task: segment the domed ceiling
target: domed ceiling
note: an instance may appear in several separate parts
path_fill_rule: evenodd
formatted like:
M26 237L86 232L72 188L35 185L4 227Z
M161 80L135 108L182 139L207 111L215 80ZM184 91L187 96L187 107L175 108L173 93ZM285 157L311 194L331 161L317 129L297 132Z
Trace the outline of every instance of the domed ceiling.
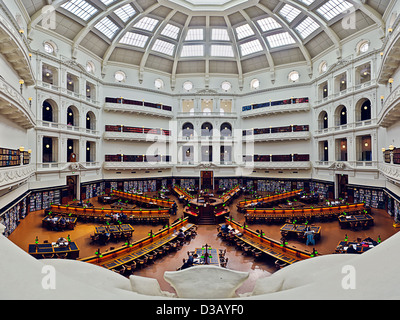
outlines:
M113 62L125 63L139 67L141 71L148 69L159 70L175 76L181 74L229 74L242 76L256 70L272 71L279 65L301 62L311 67L313 58L327 49L332 50L340 57L342 41L353 34L373 25L383 30L385 26L383 19L385 9L390 5L390 0L330 0L326 1L314 0L170 0L21 0L31 20L27 34L36 28L47 28L42 21L47 8L56 9L56 22L51 29L60 35L72 41L75 55L80 48L85 48L102 59L104 67Z

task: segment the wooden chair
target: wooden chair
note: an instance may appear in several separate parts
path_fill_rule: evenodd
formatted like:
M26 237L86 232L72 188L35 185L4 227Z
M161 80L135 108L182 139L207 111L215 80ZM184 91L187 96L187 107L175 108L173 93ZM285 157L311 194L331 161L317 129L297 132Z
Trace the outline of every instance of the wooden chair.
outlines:
M224 258L223 261L220 262L221 267L222 267L226 268L228 261L229 258Z

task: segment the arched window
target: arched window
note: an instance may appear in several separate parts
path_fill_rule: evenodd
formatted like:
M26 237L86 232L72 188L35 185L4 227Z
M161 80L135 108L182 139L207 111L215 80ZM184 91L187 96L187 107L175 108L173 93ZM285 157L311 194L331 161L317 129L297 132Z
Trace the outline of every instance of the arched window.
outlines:
M327 112L323 111L323 113L322 111L319 117L319 128L320 130L325 129L329 128L328 127L328 116Z
M361 117L361 121L370 120L371 118L371 104L370 100L367 99L362 103L360 113Z
M192 123L188 122L186 123L184 123L182 127L182 136L185 137L189 137L193 136L194 132L194 128Z
M220 135L224 137L228 137L232 136L232 128L231 124L230 124L226 122L222 124L220 128Z
M96 129L95 118L95 114L94 116L93 112L88 112L86 116L86 129L94 130Z
M208 122L204 123L203 123L201 127L201 136L212 136L212 132L213 128L212 124Z
M343 125L347 124L347 108L344 106L342 106L338 108L338 113L339 111L338 118L338 125Z
M49 101L47 101L47 100L43 102L42 117L42 119L43 121L52 122L54 121L53 114L53 108Z

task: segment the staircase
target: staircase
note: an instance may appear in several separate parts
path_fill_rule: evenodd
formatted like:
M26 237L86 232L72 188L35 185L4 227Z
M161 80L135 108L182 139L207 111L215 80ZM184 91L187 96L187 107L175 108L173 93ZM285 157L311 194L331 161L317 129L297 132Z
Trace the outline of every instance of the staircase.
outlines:
M199 215L197 224L202 225L211 225L215 224L215 217L213 211L209 212L203 212Z

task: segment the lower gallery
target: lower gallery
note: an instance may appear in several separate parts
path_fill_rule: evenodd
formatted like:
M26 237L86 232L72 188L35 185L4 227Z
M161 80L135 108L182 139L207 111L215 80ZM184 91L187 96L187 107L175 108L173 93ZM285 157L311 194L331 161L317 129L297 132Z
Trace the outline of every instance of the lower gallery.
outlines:
M0 4L0 227L0 299L155 300L178 302L188 299L237 301L291 299L398 299L400 203L400 146L399 133L400 77L398 57L400 42L399 0L361 1L328 0L271 1L129 0L61 0L49 5L47 1L19 0ZM164 305L153 311L155 315L226 314L242 314L241 307L205 305L194 310Z

